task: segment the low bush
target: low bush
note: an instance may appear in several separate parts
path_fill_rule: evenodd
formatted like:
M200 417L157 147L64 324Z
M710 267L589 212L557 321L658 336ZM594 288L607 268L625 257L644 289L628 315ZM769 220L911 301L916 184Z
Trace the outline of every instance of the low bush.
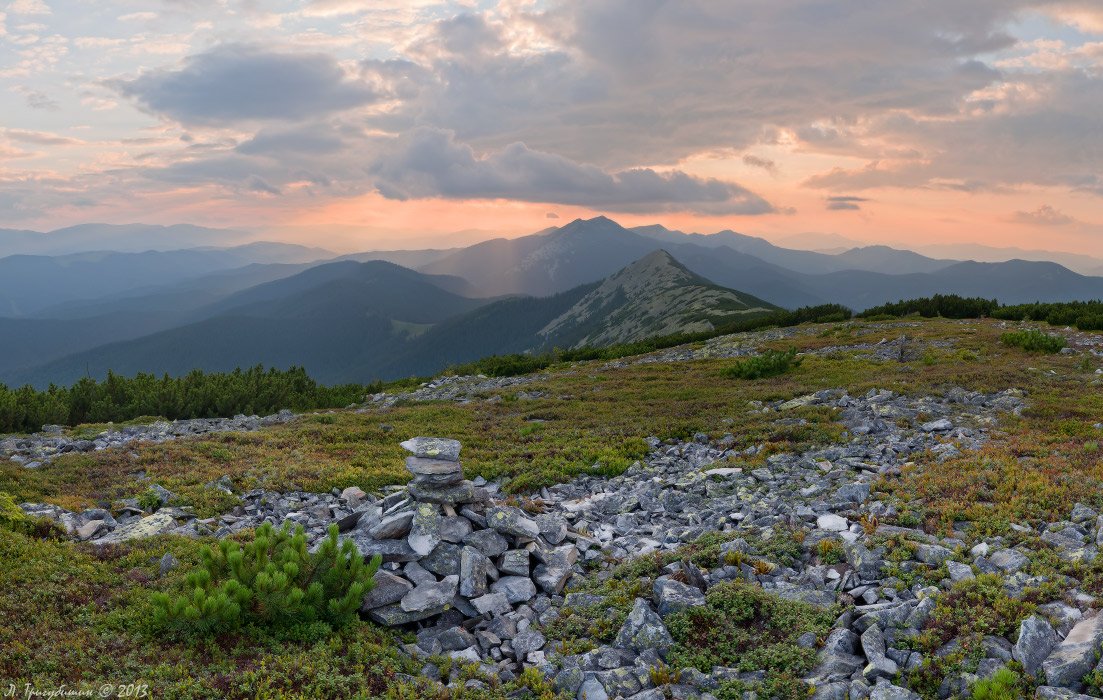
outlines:
M160 592L153 594L153 624L158 629L177 636L213 636L250 627L279 637L304 640L321 638L355 619L364 594L370 590L381 560L377 556L367 565L352 541L338 542L337 525L331 526L328 535L316 552L308 553L302 525L292 531L288 522L279 531L266 522L243 547L229 538L201 550L202 565L188 574L185 581L185 591L175 596Z
M1057 353L1067 345L1063 337L1044 333L1035 329L1027 329L1027 330L1004 333L1001 337L1001 341L1004 345L1021 348L1029 352Z
M783 374L800 365L801 360L796 357L796 348L791 348L786 351L767 350L762 354L739 361L725 371L726 375L730 377L750 380L775 376Z
M667 662L674 668L692 667L707 673L715 666L733 667L743 671L766 670L766 675L758 688L740 687L740 691L755 690L768 697L795 698L807 697L808 687L800 680L814 665L817 650L797 645L797 639L810 632L818 638L826 635L835 619L835 611L781 598L755 585L738 581L721 583L710 589L706 595L706 605L671 614L665 621L675 641Z

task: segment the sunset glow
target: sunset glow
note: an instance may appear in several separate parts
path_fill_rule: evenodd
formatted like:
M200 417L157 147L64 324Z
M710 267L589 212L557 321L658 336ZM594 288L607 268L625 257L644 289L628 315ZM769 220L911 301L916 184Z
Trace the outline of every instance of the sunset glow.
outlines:
M1097 2L1033 0L907 0L895 2L593 0L220 2L210 3L16 0L0 7L0 227L45 230L86 222L190 223L247 229L264 238L290 240L337 250L460 245L489 236L515 236L602 213L626 225L657 223L687 231L735 230L777 241L809 233L916 248L931 244L970 243L1098 254L1103 230L1103 11Z

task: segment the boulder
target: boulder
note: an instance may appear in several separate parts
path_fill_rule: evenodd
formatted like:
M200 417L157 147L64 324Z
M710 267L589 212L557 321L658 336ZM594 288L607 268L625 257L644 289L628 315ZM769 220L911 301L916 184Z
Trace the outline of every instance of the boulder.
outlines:
M1021 664L1026 672L1031 675L1036 675L1043 662L1050 655L1057 643L1057 636L1052 626L1043 618L1037 615L1032 615L1020 624L1018 639L1013 648L1012 653L1013 659Z
M415 457L454 462L458 462L461 445L459 441L451 439L434 437L415 437L399 443L401 447L412 453Z
M643 652L647 650L653 650L664 658L673 645L673 639L663 623L661 617L653 610L645 599L637 598L633 608L624 624L618 633L614 643L616 647L631 649L637 652Z
M1068 635L1042 663L1042 669L1048 685L1068 688L1079 691L1083 686L1082 679L1095 665L1103 639L1103 613L1098 613L1093 616L1082 620L1074 626Z

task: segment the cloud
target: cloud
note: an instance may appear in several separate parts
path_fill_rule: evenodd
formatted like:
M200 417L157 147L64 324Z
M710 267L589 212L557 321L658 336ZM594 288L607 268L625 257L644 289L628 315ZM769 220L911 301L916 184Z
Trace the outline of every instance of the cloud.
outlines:
M1011 217L1011 221L1021 224L1040 226L1063 226L1078 223L1076 219L1057 210L1050 205L1046 204L1033 211L1017 211Z
M853 196L832 196L827 198L826 203L826 209L834 211L856 211L861 209L860 204L871 200L867 198Z
M776 162L771 159L756 156L752 154L745 154L742 158L743 163L749 166L762 169L772 173L776 173L778 168Z
M189 56L179 68L150 71L129 80L114 80L111 85L122 95L135 100L148 111L166 116L187 125L223 125L245 121L294 121L317 117L372 103L380 97L367 83L349 77L332 56L318 53L288 53L247 45L223 45L202 53Z
M58 103L42 91L24 86L14 86L13 91L23 95L28 106L33 109L52 111L57 111L61 108Z
M52 10L44 0L14 0L8 6L8 11L17 15L48 15L52 14Z
M544 215L546 219L559 219L560 217L557 213L553 212L548 212Z
M46 132L2 128L0 132L9 139L16 141L38 145L76 145L84 143L81 140Z
M660 172L647 168L635 168L612 172L590 165L580 164L555 154L534 150L519 142L483 156L477 155L471 146L457 142L450 132L421 128L398 139L382 152L370 168L377 189L385 198L401 200L438 197L453 199L505 199L591 207L610 211L649 213L669 211L684 211L701 213L754 215L774 212L774 208L761 197L734 183L695 177L679 171Z

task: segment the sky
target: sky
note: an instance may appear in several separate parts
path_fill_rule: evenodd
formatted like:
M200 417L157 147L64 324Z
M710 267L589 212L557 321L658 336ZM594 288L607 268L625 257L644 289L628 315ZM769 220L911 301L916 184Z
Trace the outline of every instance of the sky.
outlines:
M483 236L522 234L601 213L628 225L658 223L686 231L734 230L776 240L847 240L904 245L974 243L1098 254L1103 251L1103 0L303 0L0 0L0 227L45 230L86 222L186 223L243 228L333 249L361 249L452 237L461 244Z

